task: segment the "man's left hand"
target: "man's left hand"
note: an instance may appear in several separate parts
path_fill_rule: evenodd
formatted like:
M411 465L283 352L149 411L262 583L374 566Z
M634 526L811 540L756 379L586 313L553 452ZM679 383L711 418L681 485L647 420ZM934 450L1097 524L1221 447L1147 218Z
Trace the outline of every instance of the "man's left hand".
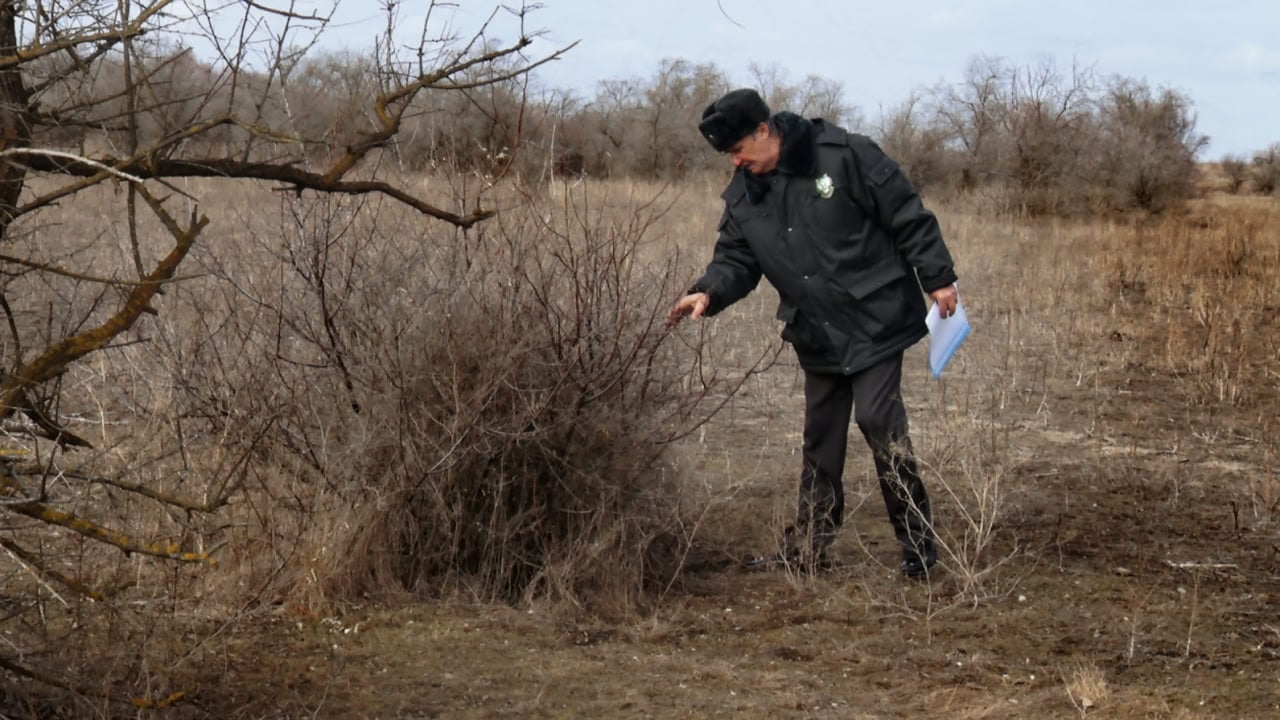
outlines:
M947 318L954 314L958 301L957 287L953 284L952 285L930 292L929 295L938 306L940 317Z

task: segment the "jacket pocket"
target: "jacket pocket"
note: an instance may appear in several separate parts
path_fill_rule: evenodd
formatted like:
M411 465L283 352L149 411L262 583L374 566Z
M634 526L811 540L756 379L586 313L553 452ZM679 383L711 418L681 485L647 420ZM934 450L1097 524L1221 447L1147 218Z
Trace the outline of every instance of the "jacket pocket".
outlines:
M906 276L906 271L901 265L895 262L858 274L846 287L847 292L856 300L861 301L878 290Z
M872 342L890 339L904 332L911 323L913 298L911 294L918 291L913 278L909 277L906 270L896 263L858 277L845 289L853 299L852 308L855 322Z
M785 323L781 335L782 339L793 346L804 362L806 358L814 362L838 364L838 359L830 337L823 327L816 326L808 316L798 310L796 306L783 300L778 306L776 317Z

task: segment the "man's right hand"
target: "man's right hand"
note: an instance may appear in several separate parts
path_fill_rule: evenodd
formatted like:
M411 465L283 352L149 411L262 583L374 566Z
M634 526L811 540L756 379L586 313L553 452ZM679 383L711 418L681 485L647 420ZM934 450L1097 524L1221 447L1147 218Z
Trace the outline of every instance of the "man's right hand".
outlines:
M670 311L666 321L666 327L670 329L677 325L683 317L687 315L695 319L701 318L707 310L710 304L710 295L704 291L687 295L680 299Z

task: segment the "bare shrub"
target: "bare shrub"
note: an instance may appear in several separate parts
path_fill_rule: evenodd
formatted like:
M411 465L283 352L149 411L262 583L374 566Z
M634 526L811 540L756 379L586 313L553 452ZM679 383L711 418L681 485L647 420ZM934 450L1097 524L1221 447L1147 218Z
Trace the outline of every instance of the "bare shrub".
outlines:
M878 132L880 143L888 154L895 158L915 186L922 192L934 192L958 185L956 153L949 148L945 130L936 123L930 123L923 98L914 95L881 117Z
M174 309L179 284L193 280L183 268L220 218L207 212L219 194L195 191L192 178L276 182L302 192L384 196L453 227L471 226L494 214L475 205L455 213L432 204L413 177L396 185L370 177L365 161L380 158L418 96L437 89L475 89L528 73L536 62L520 53L531 41L523 31L510 46L425 35L410 64L393 48L348 80L347 91L363 91L363 124L337 143L331 126L309 125L290 113L283 79L328 27L323 17L252 5L200 8L176 31L165 1L114 3L0 3L0 52L11 60L0 72L0 304L5 372L0 374L0 419L6 434L0 483L0 546L24 570L5 592L13 610L2 618L7 644L0 656L6 675L34 679L48 687L98 699L141 687L149 644L117 643L140 627L169 651L182 632L162 632L146 617L197 583L186 570L139 566L137 557L213 565L232 499L257 473L272 417L269 391L280 379L245 372L256 385L227 384L189 404L182 395L200 384L189 358L209 359L213 368L235 366L235 357L200 354L235 325L193 324L200 339L167 344L187 353L173 357L151 352L158 316ZM338 337L332 307L321 307L316 331L327 362L338 361L359 336ZM215 68L198 62L176 42L199 29L222 63ZM253 386L269 389L242 416L230 412ZM252 507L265 526L279 517L271 503ZM275 549L279 535L300 532L296 526L272 526L267 543ZM334 253L341 239L312 235L315 246ZM297 269L320 287L327 281L315 265ZM344 397L352 399L354 376L343 366ZM59 651L77 659L68 672L59 672ZM254 347L242 335L227 355ZM286 347L276 346L267 356L293 360ZM520 27L525 9L502 10ZM226 34L225 23L238 23L243 32ZM272 502L287 502L288 486ZM254 184L257 204L267 192Z
M1237 155L1230 154L1223 157L1220 163L1221 169L1227 180L1226 191L1231 194L1240 194L1249 178L1249 164L1245 159Z
M980 190L995 200L996 210L1031 215L1070 215L1093 211L1121 212L1131 210L1158 212L1177 206L1195 196L1198 180L1196 157L1208 140L1195 129L1196 120L1189 97L1169 89L1152 90L1146 83L1119 77L1100 88L1090 68L1074 65L1064 73L1051 60L1027 67L1009 66L1000 58L978 57L969 64L962 81L930 90L934 114L923 125L942 133L945 147L954 153L956 164L951 181L962 190ZM885 130L902 134L890 124Z
M788 110L802 116L811 118L818 117L851 129L859 129L861 118L858 108L847 104L843 83L811 74L798 83L792 83L785 68L777 64L763 65L754 62L749 65L752 86L758 91L774 111Z
M1074 66L1069 77L1064 77L1051 61L1037 66L1010 70L1007 80L1007 105L1001 119L1006 134L1003 153L1012 207L1032 215L1051 214L1067 214L1083 209L1087 193L1079 148L1088 141L1087 135L1092 77L1090 72Z
M998 569L1020 553L1019 547L999 555L995 546L998 531L1011 504L1007 470L998 458L991 456L995 450L978 437L967 437L961 442L952 441L949 446L932 449L933 461L922 466L930 486L934 488L936 536L939 560L955 579L954 597L959 601L978 604L1009 592L1008 579L999 576Z
M660 202L635 203L636 211L620 213L588 181L558 207L526 195L485 228L450 236L353 200L285 201L287 224L274 232L252 231L251 245L219 254L215 270L257 307L245 356L267 364L272 380L269 407L259 407L263 397L239 395L236 404L252 404L225 417L267 413L278 420L261 438L268 468L300 501L292 524L305 525L301 565L286 593L315 604L395 590L432 594L461 588L486 599L541 598L615 612L635 606L651 583L671 581L690 538L682 531L684 494L664 459L668 443L703 420L721 401L722 381L688 375L690 363L670 356L662 324L668 302L681 288L669 260L644 258L645 235L664 208ZM251 369L243 365L187 385L187 403L233 395ZM212 343L198 351L197 364L210 365L225 350ZM216 312L242 317L245 310L229 305Z
M1250 177L1256 190L1265 195L1272 195L1280 185L1280 143L1276 143L1256 153L1251 160Z
M943 85L933 89L935 126L946 134L948 146L957 151L958 175L953 181L962 190L981 190L996 197L997 210L1022 214L1067 214L1081 210L1087 204L1080 147L1087 142L1091 111L1093 79L1089 69L1073 66L1069 75L1064 75L1051 60L1027 67L1010 66L998 57L978 56L967 66L964 79L953 85Z
M1093 150L1097 153L1096 170L1092 177L1100 186L1104 207L1113 210L1138 209L1159 212L1181 203L1195 194L1198 171L1196 156L1209 139L1195 130L1195 118L1190 99L1170 89L1154 92L1147 85L1120 78L1111 83L1098 108L1098 128Z

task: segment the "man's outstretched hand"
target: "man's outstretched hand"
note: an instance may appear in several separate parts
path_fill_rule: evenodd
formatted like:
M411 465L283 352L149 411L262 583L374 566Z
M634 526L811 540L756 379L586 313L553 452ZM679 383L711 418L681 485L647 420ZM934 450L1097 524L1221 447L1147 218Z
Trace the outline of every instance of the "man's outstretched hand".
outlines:
M678 301L668 314L665 326L669 329L675 327L686 315L696 319L702 318L710 304L710 297L708 293L700 292L688 294Z

